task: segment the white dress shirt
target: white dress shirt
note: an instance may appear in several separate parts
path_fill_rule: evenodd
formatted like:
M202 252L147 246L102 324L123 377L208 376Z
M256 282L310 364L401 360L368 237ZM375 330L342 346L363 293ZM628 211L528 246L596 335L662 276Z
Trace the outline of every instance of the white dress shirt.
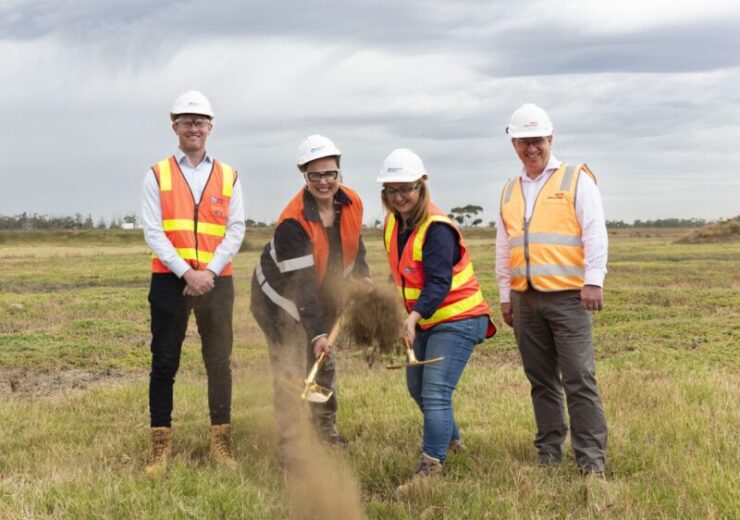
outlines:
M581 238L584 246L585 284L602 287L607 270L608 238L600 193L596 184L588 174L581 174L578 179L575 209L577 218L582 230ZM499 287L500 303L510 303L511 280L509 238L499 210L497 221L496 256L496 271ZM562 164L552 153L543 173L533 180L526 173L523 168L520 175L525 204L525 218L528 222L532 215L536 198L544 184Z
M154 253L167 268L180 278L192 267L179 256L175 248L165 234L163 227L159 186L153 171L150 167L145 176L142 189L142 218L145 241ZM230 201L228 218L224 237L214 253L212 260L207 264L207 269L218 275L239 251L245 232L245 221L240 181L237 176ZM213 166L213 159L207 152L200 164L193 166L183 151L178 148L174 153L175 157L195 200L199 202Z

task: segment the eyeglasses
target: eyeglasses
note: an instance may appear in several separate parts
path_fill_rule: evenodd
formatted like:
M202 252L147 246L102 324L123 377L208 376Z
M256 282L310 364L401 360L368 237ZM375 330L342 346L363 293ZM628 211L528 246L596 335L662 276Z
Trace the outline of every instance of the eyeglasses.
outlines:
M203 129L212 122L206 118L197 118L193 119L185 118L179 118L175 120L176 124L185 128L189 128L193 126L199 129Z
M325 170L323 171L318 171L306 172L306 176L310 182L318 183L322 180L329 182L336 180L340 174L341 170Z
M417 182L417 183L411 186L397 187L399 188L389 187L385 187L382 189L382 193L386 198L391 198L399 194L405 198L409 197L413 192L420 188L421 183Z
M547 139L544 137L535 137L531 138L515 138L514 141L515 145L522 148L526 148L531 145L536 146L540 146L544 144Z

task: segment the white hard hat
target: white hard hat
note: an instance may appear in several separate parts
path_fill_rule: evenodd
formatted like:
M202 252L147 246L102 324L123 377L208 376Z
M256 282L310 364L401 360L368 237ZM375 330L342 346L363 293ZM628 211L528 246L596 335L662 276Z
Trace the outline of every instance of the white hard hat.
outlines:
M300 145L298 149L297 160L297 164L299 168L312 161L320 158L336 156L341 158L341 152L331 140L318 134L314 134L306 138Z
M400 148L391 152L386 158L383 164L383 168L377 178L377 183L406 182L411 182L416 181L424 176L428 175L422 162L421 158L409 149L404 148Z
M186 91L176 99L170 112L171 116L175 116L183 114L192 114L208 116L208 117L213 118L214 114L209 101L200 91Z
M534 104L528 103L518 108L512 115L506 131L512 138L522 138L552 136L553 131L553 126L546 112L540 107Z

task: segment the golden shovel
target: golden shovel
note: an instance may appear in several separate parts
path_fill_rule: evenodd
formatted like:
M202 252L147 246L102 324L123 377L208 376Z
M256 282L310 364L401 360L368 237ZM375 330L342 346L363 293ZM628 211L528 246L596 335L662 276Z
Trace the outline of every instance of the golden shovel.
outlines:
M315 380L318 372L323 365L327 358L326 354L322 352L314 364L308 376L304 381L305 385L304 389L301 395L301 399L315 403L324 403L329 400L333 393L330 389L325 388L317 384ZM330 347L333 347L339 333L341 325L341 318L337 320L328 337L328 343Z
M398 364L386 365L386 369L400 369L406 367L410 367L437 363L445 359L442 356L434 358L421 361L417 360L417 359L408 338L404 335L403 340L406 348L406 352L408 360L407 363L402 364Z

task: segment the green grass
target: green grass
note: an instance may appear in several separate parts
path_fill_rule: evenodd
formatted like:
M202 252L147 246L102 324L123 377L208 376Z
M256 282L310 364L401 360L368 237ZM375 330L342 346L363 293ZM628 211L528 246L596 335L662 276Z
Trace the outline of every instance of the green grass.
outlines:
M0 518L287 518L291 514L290 495L277 464L269 371L264 340L247 309L251 271L268 230L249 236L251 246L236 258L236 281L233 424L235 449L242 466L237 474L224 473L208 463L206 383L194 322L188 333L175 392L175 462L163 480L152 481L142 475L147 446L148 288L148 253L139 236L129 232L64 237L0 234L5 271L0 283ZM605 516L616 518L740 518L740 355L740 244L675 245L678 231L628 230L612 234L605 311L594 317L598 375L610 428L608 457L616 503ZM406 391L402 374L366 365L358 353L342 352L340 360L340 428L352 443L347 452L336 456L355 474L367 518L598 518L584 499L584 485L570 454L562 467L551 471L536 466L532 439L534 427L528 388L511 330L503 326L495 339L478 346L455 396L456 413L469 451L450 456L443 484L403 501L392 500L393 488L413 473L421 440L421 416ZM490 304L498 301L493 262L493 237L483 230L467 233L479 279ZM373 276L382 281L388 272L378 230L369 230L366 237ZM502 324L495 304L494 321Z

